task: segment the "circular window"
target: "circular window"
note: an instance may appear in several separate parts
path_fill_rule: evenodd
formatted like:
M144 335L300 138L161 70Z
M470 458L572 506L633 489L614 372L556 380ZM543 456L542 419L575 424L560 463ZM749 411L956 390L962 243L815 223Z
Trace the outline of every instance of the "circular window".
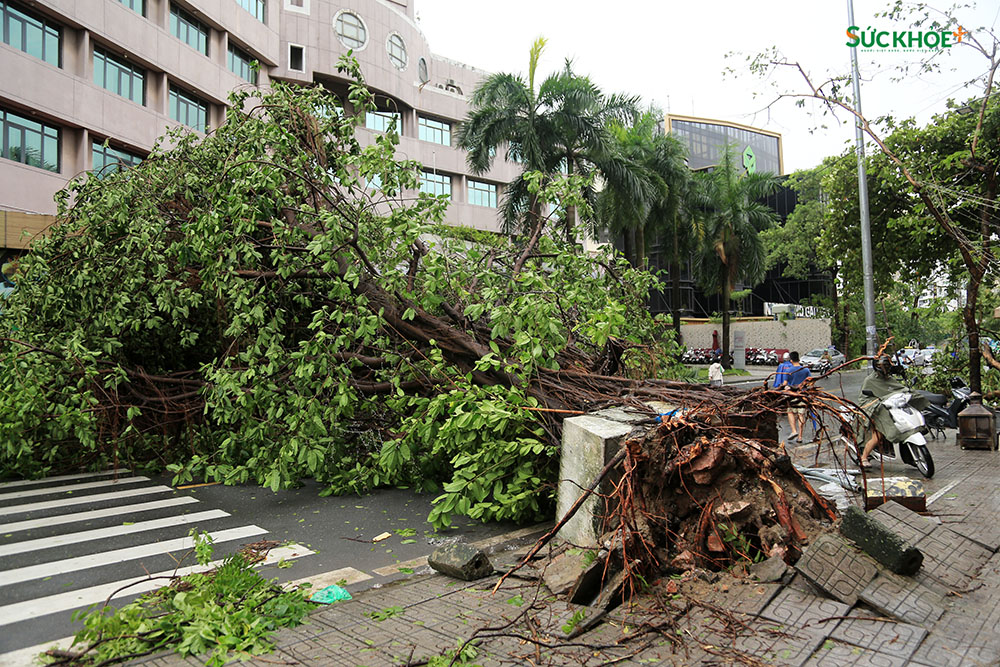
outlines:
M336 16L335 23L335 31L337 36L342 43L349 48L354 49L361 49L367 44L367 29L362 19L357 15L347 11L342 11Z
M429 73L427 61L422 57L418 61L418 78L421 83L427 83L429 80Z
M387 40L386 46L388 55L390 60L397 69L404 70L407 65L407 54L405 44L401 36L397 33L391 33Z

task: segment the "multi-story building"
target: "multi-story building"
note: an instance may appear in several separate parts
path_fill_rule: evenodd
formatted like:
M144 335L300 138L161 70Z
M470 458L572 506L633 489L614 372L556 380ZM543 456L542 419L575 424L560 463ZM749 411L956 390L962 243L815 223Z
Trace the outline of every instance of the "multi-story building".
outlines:
M222 123L228 93L238 86L267 86L272 79L322 85L337 93L346 91L347 83L335 68L339 57L351 50L360 63L368 86L376 93L380 112L368 114L359 134L368 142L395 117L401 137L398 156L422 163L421 189L452 198L446 222L482 229L498 229L497 204L503 185L515 176L518 168L499 159L488 173L473 176L466 167L466 153L455 145L457 128L468 109L468 97L486 72L434 55L414 19L413 0L86 0L0 0L0 124L0 250L23 249L32 237L53 222L53 195L73 177L85 171L118 168L141 161L166 128L180 124L204 132Z
M744 172L769 172L779 176L784 176L782 138L779 133L725 121L667 114L660 129L676 138L686 148L688 167L694 171L710 170L718 164L725 147L730 146ZM779 267L769 271L761 284L754 286L737 283L737 291L753 287L750 295L742 304L734 304L734 308L743 309L745 315L763 315L766 302L795 303L817 294L829 294L832 287L830 275L813 271L805 280L786 278ZM687 260L681 267L680 311L684 316L706 317L721 310L721 298L716 295L706 295L698 288L691 261ZM782 225L797 203L795 191L783 186L766 202L776 212ZM672 250L671 239L658 238L654 240L649 253L651 269L668 269ZM671 286L665 285L662 290L651 293L650 307L653 312L671 312ZM804 238L803 243L813 242Z

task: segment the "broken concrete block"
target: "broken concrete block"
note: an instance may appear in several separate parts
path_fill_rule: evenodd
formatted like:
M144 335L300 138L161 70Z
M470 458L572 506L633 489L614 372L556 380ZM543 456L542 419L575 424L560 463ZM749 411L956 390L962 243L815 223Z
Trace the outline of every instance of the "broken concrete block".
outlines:
M869 477L866 496L866 510L871 510L887 501L894 501L916 512L926 511L926 498L923 484L919 481L905 477L888 477L884 478Z
M696 561L692 552L688 550L684 550L671 560L670 567L673 569L682 571L686 571L694 569L696 565Z
M914 575L923 563L923 554L915 547L884 525L856 507L851 506L844 513L840 528L840 532L891 571L903 575Z
M597 561L593 559L595 551L572 548L555 556L544 566L543 575L543 581L553 594L560 595L569 592L581 576Z
M719 447L710 447L701 454L692 460L688 465L688 469L695 483L705 485L710 484L715 475L720 464L725 456L725 451Z
M611 609L619 605L623 600L623 592L625 577L624 571L619 571L607 578L597 596L590 605L596 608L607 610Z
M428 559L428 564L435 570L450 577L471 581L490 575L494 570L492 563L484 552L470 545L463 543L456 543L440 547L434 551Z
M568 596L570 602L576 604L589 604L600 592L602 581L605 577L607 560L598 556L588 565L584 565L576 580L571 587Z
M749 569L749 574L761 582L775 582L781 580L786 573L788 568L783 559L778 556L773 556L765 560L754 564Z
M726 549L725 545L721 538L714 532L708 535L706 542L707 547L709 551L719 553L724 552Z
M721 504L714 509L714 513L721 518L732 520L740 520L746 518L751 507L751 503L747 501L734 501Z
M886 572L881 572L859 595L859 599L883 614L920 627L927 627L941 618L947 607L947 601L943 595L909 578L902 577Z
M851 545L845 540L833 534L825 534L818 537L795 564L795 569L814 586L834 598L846 604L853 606L862 592L878 574L879 568L876 561Z

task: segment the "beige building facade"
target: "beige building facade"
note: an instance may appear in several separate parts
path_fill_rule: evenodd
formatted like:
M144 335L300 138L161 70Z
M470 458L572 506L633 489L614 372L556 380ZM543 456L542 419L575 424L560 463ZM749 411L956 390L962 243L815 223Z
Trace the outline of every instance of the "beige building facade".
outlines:
M481 229L498 230L497 206L504 184L515 176L518 168L499 159L488 173L473 176L467 168L465 152L456 145L457 132L473 89L489 73L434 55L414 19L412 0L0 0L3 28L0 43L0 115L3 128L0 150L0 248L21 249L51 221L56 208L52 196L76 175L93 170L113 169L142 160L165 129L181 124L202 132L222 123L228 92L239 86L267 86L272 79L323 85L336 93L346 91L346 82L336 70L337 60L350 49L359 62L368 85L377 95L380 113L369 115L359 132L369 141L395 117L401 138L397 156L422 163L421 190L451 196L447 222ZM258 73L249 65L254 60L260 64Z

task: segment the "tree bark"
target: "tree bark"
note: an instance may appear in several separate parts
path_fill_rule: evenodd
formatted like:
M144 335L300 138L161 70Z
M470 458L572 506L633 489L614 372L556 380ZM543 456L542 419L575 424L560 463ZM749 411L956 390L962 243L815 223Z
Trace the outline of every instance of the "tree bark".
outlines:
M677 236L675 227L673 242L673 255L671 259L670 273L671 281L671 306L672 322L677 342L682 344L681 325L680 316L681 312L680 299L681 299L680 276L679 240Z
M729 344L730 322L730 295L731 291L728 276L727 266L723 265L722 320L723 320L722 331L722 358L721 363L725 369L730 369L731 365L729 361L730 343Z
M636 227L636 239L635 243L636 249L637 268L646 269L645 234L644 224L641 224Z

